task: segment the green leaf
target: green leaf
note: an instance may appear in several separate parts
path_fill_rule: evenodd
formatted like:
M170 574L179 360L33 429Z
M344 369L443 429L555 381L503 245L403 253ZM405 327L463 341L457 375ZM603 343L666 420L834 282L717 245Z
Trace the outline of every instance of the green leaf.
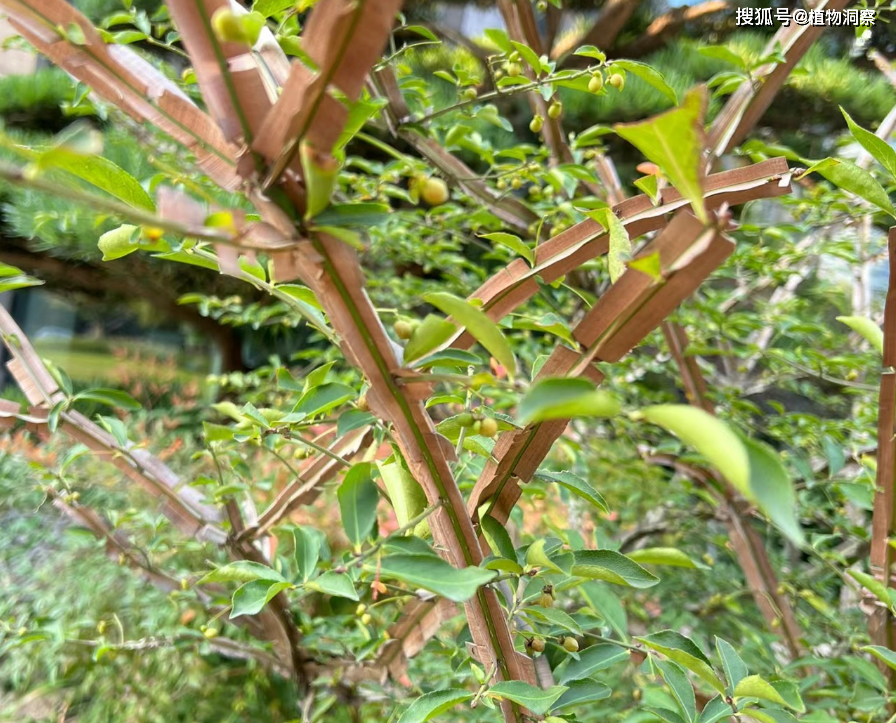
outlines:
M517 254L527 260L531 266L535 266L535 256L533 250L528 247L519 237L508 233L500 232L482 234L480 237L509 248Z
M787 705L786 701L770 683L757 675L751 675L741 680L734 689L734 697L739 698L748 697L757 698L781 705Z
M849 569L847 573L862 585L888 607L893 608L893 603L888 588L879 580L873 576L858 570L853 569Z
M586 648L578 654L578 660L572 657L567 658L557 669L557 679L559 683L566 684L573 680L590 677L595 673L622 662L629 660L630 654L628 650L609 643L603 643Z
M851 162L841 159L828 158L812 164L803 175L815 172L823 176L826 180L875 206L881 210L896 218L896 211L890 202L888 194L876 179L868 172Z
M705 457L744 495L751 498L749 455L740 438L726 424L704 410L688 405L655 405L643 409L641 413L646 420L671 432L693 447Z
M626 264L632 253L632 244L627 230L622 222L613 212L610 208L602 208L586 213L590 218L598 223L609 233L608 266L611 282L615 282L625 271Z
M633 145L648 159L662 168L666 176L685 199L691 202L696 216L705 223L707 218L703 195L703 155L704 137L703 122L706 100L706 90L700 87L687 93L680 107L639 123L619 124L613 126L619 136Z
M628 557L640 564L650 564L681 567L696 569L707 569L704 564L695 562L684 552L675 548L661 547L643 548L629 553Z
M355 397L355 392L352 388L340 383L326 383L310 389L303 395L293 409L293 414L303 414L307 416L313 416L327 412Z
M302 527L297 527L294 531L295 553L295 559L299 576L303 582L307 582L313 574L319 559L320 547L320 540L319 536L309 529Z
M666 81L664 76L654 68L641 62L624 59L619 59L611 61L610 66L611 70L620 68L638 77L660 92L674 104L678 104L678 97L676 92Z
M358 226L366 228L384 223L392 213L391 207L387 204L377 203L353 203L349 204L331 204L312 218L313 222L316 226L339 227L354 227Z
M537 75L539 74L541 68L541 64L537 53L523 43L511 40L510 42L514 49L518 51L520 55Z
M749 675L748 668L732 645L717 636L715 639L716 648L723 665L724 672L731 691L733 691L740 682Z
M694 690L684 670L675 662L671 660L654 660L655 664L659 670L663 679L669 687L678 706L687 722L696 720L697 715L696 702Z
M557 608L548 608L537 606L526 608L525 613L529 617L538 619L576 635L583 635L584 631L579 623L567 613Z
M526 560L527 567L545 568L558 573L564 573L563 569L553 562L545 551L546 540L542 538L537 540L530 545L527 551Z
M141 409L141 404L128 394L120 390L106 389L89 389L78 393L73 397L73 401L91 401L113 407L124 409L129 411L133 411Z
M539 472L537 476L545 478L563 487L573 494L580 498L585 500L604 512L609 512L608 506L603 496L587 482L571 472L567 471L559 472Z
M875 645L861 647L862 652L867 652L896 671L896 652L884 647Z
M467 701L473 698L473 694L463 689L447 689L424 694L415 700L399 719L397 723L424 723L459 704Z
M806 708L801 696L798 685L793 681L787 680L780 678L772 678L769 682L783 699L788 707L800 713L804 713Z
M609 392L597 389L594 383L583 377L558 377L542 379L534 383L520 401L517 412L518 421L524 425L537 423L553 419L568 419L576 417L608 417L619 413L619 404Z
M608 550L581 550L575 552L575 560L571 571L574 576L592 579L603 580L614 584L637 588L647 588L657 584L659 579L639 565L620 553Z
M464 300L446 292L437 292L424 295L423 300L452 317L468 331L482 346L486 348L505 369L511 377L516 373L516 361L510 346L500 329L483 311Z
M582 45L574 51L574 55L593 58L601 62L602 63L606 61L606 54L601 51L594 45Z
M377 421L375 416L367 412L355 409L349 409L339 416L337 422L337 436L340 437L351 431L367 426L374 425Z
M481 530L491 550L497 555L510 560L516 561L516 555L514 547L510 537L505 526L489 515L487 515L481 518Z
M651 649L661 653L671 660L696 674L720 693L725 693L724 685L712 668L709 660L699 648L688 638L672 630L665 630L637 639Z
M135 178L111 161L101 156L82 154L64 146L57 146L40 154L34 165L40 170L58 169L77 177L134 208L151 212L155 211L155 206L150 196Z
M648 707L646 710L661 720L667 723L688 723L677 712L664 708L656 708Z
M568 689L568 686L552 686L546 689L541 689L521 681L502 681L492 686L487 693L490 697L497 697L514 702L526 708L536 715L541 716L545 715Z
M799 723L798 719L788 712L783 710L766 708L765 709L749 708L745 710L749 717L761 723Z
M856 316L839 316L835 319L848 326L863 337L881 354L883 353L883 341L884 343L883 330L869 318Z
M732 712L731 706L725 700L724 696L719 695L710 700L704 707L699 718L699 723L716 723L724 719L730 719Z
M856 124L846 111L840 107L842 113L853 136L871 156L881 164L895 180L896 178L896 152L887 142L876 135Z
M758 505L773 523L795 544L799 546L804 543L804 537L796 515L796 496L791 478L774 449L764 443L744 438L743 443L749 457L750 475L750 488Z
M256 0L252 7L252 11L260 13L266 17L269 17L275 14L295 7L296 3L295 0Z
M560 711L573 706L581 706L608 698L612 694L612 690L607 684L592 680L587 679L583 680L572 680L568 682L568 689L553 706L553 710Z
M101 235L98 241L98 248L103 254L102 261L109 261L121 258L140 249L139 239L140 235L139 227L128 224L124 224Z
M4 263L0 262L0 292L8 291L33 286L42 285L44 282L38 279L27 276L19 269Z
M310 581L305 584L306 588L314 590L330 595L357 601L359 597L352 581L348 575L330 571L321 575L314 580Z
M645 193L655 204L659 197L658 178L655 174L651 174L637 179L633 182L635 186ZM658 252L655 252L657 257L658 259Z
M733 50L725 45L710 45L698 48L698 52L705 56L722 60L738 67L744 70L748 70L748 64L746 60Z
M293 586L287 582L276 582L272 583L268 580L256 580L245 583L233 594L230 619L245 615L254 615L261 611L268 602L278 593Z
M244 583L259 580L274 582L287 582L283 576L275 570L265 565L248 561L237 561L212 570L200 579L197 584L232 582L239 582Z
M476 567L456 568L446 561L434 555L412 554L387 555L364 564L366 569L373 574L378 570L381 578L400 580L409 585L419 587L447 598L455 602L464 602L476 594L477 589L492 580L496 576L495 572Z
M372 478L372 464L367 462L353 465L345 476L337 492L343 526L350 541L356 546L361 545L369 536L376 521L376 510L379 497L378 489Z
M399 462L385 464L378 462L377 465L391 503L395 512L399 526L404 526L412 519L422 513L427 508L427 500L423 489L410 472ZM425 520L415 527L414 534L423 535L428 534L429 524Z
M618 596L609 586L592 582L586 582L579 587L589 607L607 623L621 637L625 639L628 635L627 616L623 605Z
M426 355L450 339L458 330L456 325L436 315L430 314L415 328L404 350L404 362L408 363Z

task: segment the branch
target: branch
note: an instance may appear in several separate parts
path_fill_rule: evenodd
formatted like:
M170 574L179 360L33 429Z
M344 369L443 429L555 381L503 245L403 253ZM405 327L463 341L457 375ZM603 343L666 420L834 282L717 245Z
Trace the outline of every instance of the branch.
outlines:
M612 57L640 58L660 48L682 29L687 23L697 21L731 8L727 0L708 0L698 5L690 7L685 6L676 8L656 18L642 35L631 42L619 48L612 48Z
M571 55L574 50L583 45L593 45L601 49L608 49L612 48L619 34L634 12L643 0L608 0L601 9L595 21L587 31L578 37L563 43L562 47L555 47L551 54L553 58L558 59L558 67L562 69L568 67L580 67L588 63L587 58Z
M888 245L890 276L885 304L883 335L883 369L880 386L877 438L878 442L877 466L871 541L871 572L887 586L896 557L896 553L889 543L896 532L896 454L896 226L889 231ZM874 606L869 623L869 630L873 643L896 649L896 622L886 609ZM893 681L893 670L886 672Z

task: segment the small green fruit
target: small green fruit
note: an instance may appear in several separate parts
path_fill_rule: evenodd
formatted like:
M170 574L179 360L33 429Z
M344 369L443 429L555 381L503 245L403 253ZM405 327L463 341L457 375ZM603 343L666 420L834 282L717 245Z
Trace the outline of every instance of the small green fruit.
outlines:
M462 99L466 101L471 101L476 99L478 95L476 89L472 87L468 87L463 90L461 94Z
M363 625L369 625L372 621L372 617L369 613L365 613L361 616L360 620Z
M532 119L529 125L530 130L534 133L538 133L542 131L544 120L543 122L543 117L539 115L535 115Z
M615 88L621 92L624 88L625 82L625 78L621 74L615 73L610 76L608 82Z
M544 12L546 11L548 6L546 0L539 0L536 4L536 9L540 12Z
M527 642L527 647L533 652L538 653L542 653L545 649L545 643L543 639L539 638L534 638Z
M521 75L522 71L520 64L515 62L510 62L512 63L508 63L506 70L508 77L517 77Z
M410 339L413 333L413 326L409 321L399 319L401 320L396 321L393 327L394 332L399 339L406 340Z
M431 206L437 206L446 202L449 197L449 192L447 184L444 180L437 178L428 178L423 184L420 194L424 201Z
M366 604L361 603L357 606L356 611L356 615L360 616L367 612L367 608Z
M490 438L497 436L499 426L496 419L489 417L485 417L481 422L479 433L483 436Z
M217 636L219 632L216 628L208 627L202 631L203 635L207 638L211 639Z
M563 109L562 103L559 101L553 101L549 107L547 112L549 117L552 119L557 119L561 116Z
M593 93L598 93L602 89L604 84L603 75L600 73L596 73L590 78L588 86L588 90Z
M359 411L365 412L369 411L369 405L366 393L360 396L357 401L357 407Z
M574 638L570 637L566 637L563 641L562 646L567 652L574 653L579 650L579 644Z
M249 37L242 21L229 7L224 7L215 12L211 20L212 28L217 39L220 42L249 43Z
M472 427L474 423L474 419L472 414L468 412L465 412L458 415L457 420L460 427L467 428Z

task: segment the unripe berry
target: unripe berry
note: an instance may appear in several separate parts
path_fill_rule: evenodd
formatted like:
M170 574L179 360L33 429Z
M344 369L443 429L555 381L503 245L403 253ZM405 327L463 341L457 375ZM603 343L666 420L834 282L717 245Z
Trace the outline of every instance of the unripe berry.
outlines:
M621 74L615 73L610 76L608 82L615 88L621 91L623 90L625 83L625 78Z
M356 615L360 616L364 614L367 610L367 606L365 604L361 603L357 606L356 611Z
M394 332L399 339L405 340L410 339L413 333L413 327L411 323L405 320L399 319L401 320L396 321L393 327Z
M518 77L522 73L522 69L519 63L513 62L508 63L506 70L508 76L513 77Z
M466 101L471 101L477 98L478 94L475 88L469 87L463 90L461 94L462 99Z
M437 206L446 202L449 197L449 192L447 184L444 180L437 178L428 178L424 183L421 190L421 196L426 203L431 206Z
M223 7L216 11L212 17L211 22L216 39L220 42L226 42L249 43L249 38L247 32L239 17L228 7Z
M372 620L372 616L368 613L365 613L361 616L360 620L362 624L366 626L370 624Z
M523 183L522 179L518 177L514 177L511 181L511 186L513 189L517 189L521 187Z
M357 407L360 411L365 412L369 411L369 405L366 393L360 396L357 401Z
M604 84L603 75L600 73L596 73L590 78L588 86L588 90L593 93L598 93L602 89Z
M491 438L497 435L498 431L498 422L494 418L486 417L481 422L479 433L483 436Z
M542 607L549 608L553 606L554 602L554 597L549 594L544 593L540 596L539 605Z
M464 428L470 428L474 423L474 419L472 414L468 412L459 414L457 418L458 425Z
M207 638L211 639L217 636L219 631L216 628L208 627L202 631L203 635Z
M507 181L502 178L497 181L496 186L498 190L506 190L507 186Z
M543 652L545 649L545 643L543 639L539 638L534 638L526 642L527 643L526 647L530 649L532 652L539 653Z
M158 241L165 233L164 229L156 227L143 227L142 232L143 237L152 242Z
M562 645L564 649L568 652L573 653L578 651L579 647L578 643L574 638L570 637L566 637L563 641Z
M553 101L549 107L547 112L549 117L553 119L557 119L561 116L563 108L561 101Z
M542 130L543 126L543 118L539 115L535 115L532 119L529 125L530 130L534 133L538 133Z
M545 12L547 9L547 1L545 0L539 0L536 4L536 9L540 12Z

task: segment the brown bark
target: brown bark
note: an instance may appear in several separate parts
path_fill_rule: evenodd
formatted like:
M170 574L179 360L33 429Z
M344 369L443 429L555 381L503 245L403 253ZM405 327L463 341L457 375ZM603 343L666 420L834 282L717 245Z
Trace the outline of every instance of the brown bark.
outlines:
M687 23L705 19L731 7L726 0L709 0L696 6L676 8L656 18L642 35L631 42L619 48L613 48L611 53L614 57L639 58L659 49L680 32Z
M883 369L880 387L878 423L878 445L876 487L872 524L870 564L872 573L886 586L891 586L896 556L889 542L896 533L896 491L893 486L896 475L896 226L890 229L888 246L890 274L884 314ZM896 624L891 614L885 607L878 605L874 596L865 598L871 609L869 630L873 643L892 649L896 648ZM881 669L892 683L895 671L881 664Z

